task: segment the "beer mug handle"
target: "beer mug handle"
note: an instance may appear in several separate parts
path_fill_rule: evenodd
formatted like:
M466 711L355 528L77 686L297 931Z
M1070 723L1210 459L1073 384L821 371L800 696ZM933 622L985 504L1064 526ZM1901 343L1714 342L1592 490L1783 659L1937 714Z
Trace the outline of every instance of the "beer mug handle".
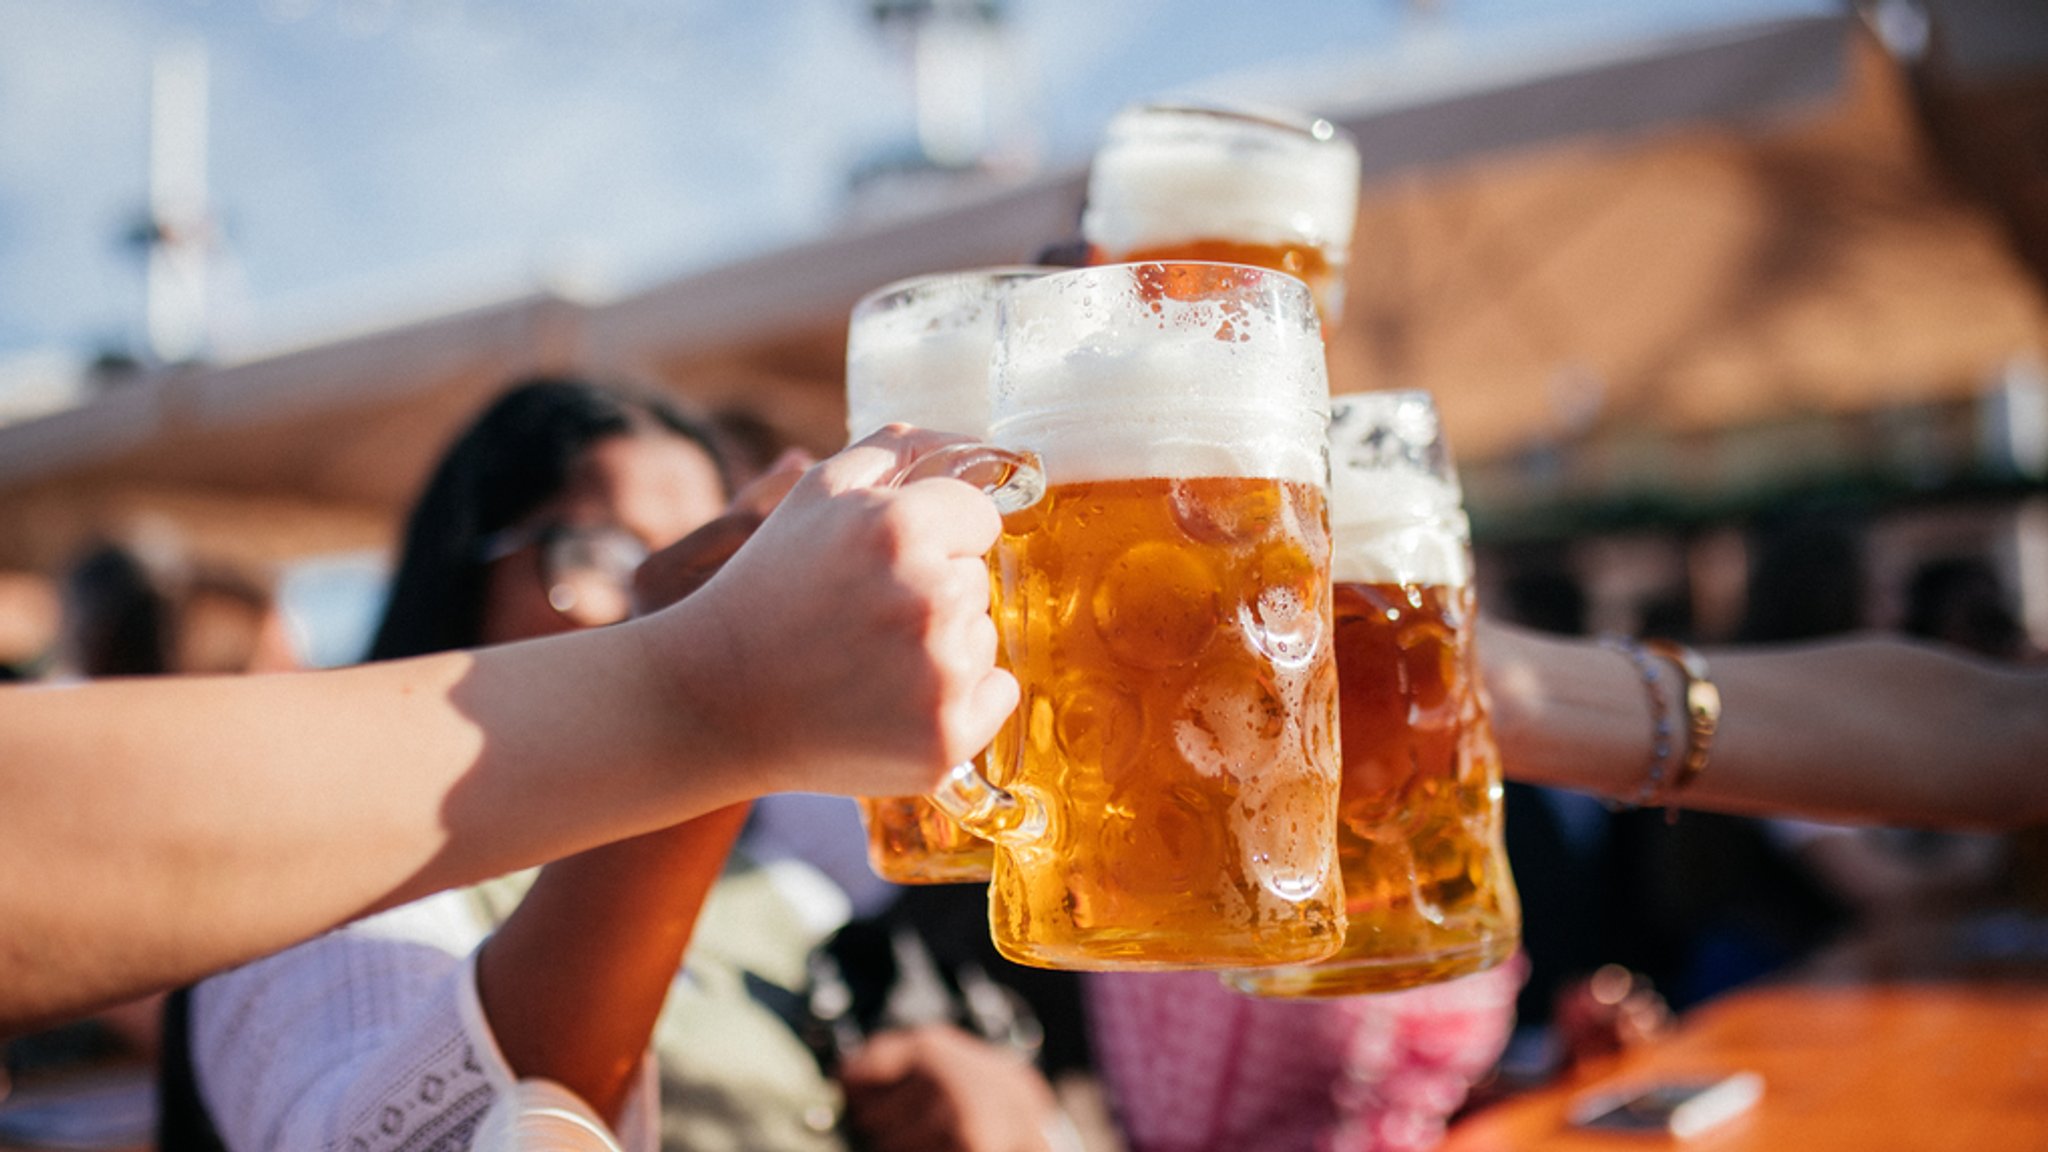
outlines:
M1033 793L1011 791L992 784L971 761L953 766L930 798L939 809L968 832L999 845L1015 847L1040 839L1050 824L1045 802Z
M960 442L943 446L912 460L887 481L892 487L923 479L946 478L960 480L981 489L994 500L999 512L1006 515L1030 507L1042 497L1045 489L1044 473L1037 455L1028 451L1012 450L981 442Z
M1045 477L1037 456L1027 451L1014 451L979 442L949 444L917 458L890 479L891 487L926 478L953 478L972 484L990 496L1004 515L1035 505L1045 492ZM971 761L954 766L930 799L966 831L998 844L1015 845L1038 839L1049 824L1044 802L1029 794L1014 793L987 780Z

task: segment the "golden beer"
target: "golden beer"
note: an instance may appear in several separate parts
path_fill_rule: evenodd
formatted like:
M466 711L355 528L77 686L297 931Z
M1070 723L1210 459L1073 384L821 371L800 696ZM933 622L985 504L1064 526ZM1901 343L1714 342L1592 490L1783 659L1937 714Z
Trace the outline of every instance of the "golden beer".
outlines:
M1009 517L991 560L999 586L999 659L1025 687L1020 709L992 744L989 761L995 782L1015 793L1059 798L1048 831L1032 844L998 847L992 918L998 944L1011 959L1050 966L1163 968L1282 963L1329 955L1343 931L1328 845L1336 803L1335 674L1328 639L1326 512L1320 487L1263 478L1146 479L1053 484L1040 504Z
M1336 323L1342 307L1343 280L1357 209L1360 158L1349 136L1324 120L1206 106L1147 105L1125 110L1113 119L1092 163L1082 228L1092 262L1212 261L1261 267L1291 274L1308 282L1326 326Z
M1333 499L1347 505L1336 513L1333 599L1339 680L1343 777L1337 846L1345 888L1347 935L1339 954L1318 965L1235 973L1231 981L1245 991L1281 996L1343 996L1432 983L1491 967L1511 954L1519 942L1520 911L1502 840L1499 758L1480 690L1472 632L1475 614L1464 517L1440 446L1402 458L1402 437L1436 440L1435 410L1420 393L1392 393L1365 399L1338 398L1333 433ZM1370 438L1372 459L1360 467L1351 450Z
M1044 274L1049 269L1021 265L938 274L897 281L865 295L854 307L849 324L846 379L849 439L857 441L888 423L899 422L975 437L985 435L988 411L988 375L999 297L1009 285ZM925 797L859 798L872 870L883 879L900 884L986 882L991 876L992 850L987 841L966 831Z
M1200 261L1257 266L1287 273L1307 282L1327 316L1337 295L1342 290L1334 278L1339 274L1324 249L1310 245L1283 243L1253 244L1224 239L1197 238L1113 255L1090 249L1090 261L1097 263L1167 261Z
M991 875L993 849L988 842L964 830L923 796L857 799L868 837L869 863L880 878L899 884L973 882L987 882Z

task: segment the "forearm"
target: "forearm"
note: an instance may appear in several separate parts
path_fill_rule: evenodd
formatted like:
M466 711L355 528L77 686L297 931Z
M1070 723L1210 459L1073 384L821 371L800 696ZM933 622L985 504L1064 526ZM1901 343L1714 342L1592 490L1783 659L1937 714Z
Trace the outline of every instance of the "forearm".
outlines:
M595 849L547 866L514 914L484 946L479 957L479 993L486 1016L510 1067L520 1078L549 1078L574 1092L610 1122L616 1123L667 993L688 946L696 919L746 818L747 806L736 805L678 826Z
M609 630L531 644L328 672L250 678L134 681L0 694L0 989L0 1033L181 982L290 944L371 910L664 825L740 798L740 775L712 762L697 776L674 770L691 744L674 685L655 692L630 634Z
M1016 681L996 667L983 556L1001 531L993 501L957 481L892 484L907 463L946 438L886 430L811 470L721 573L681 604L630 623L496 649L290 677L87 686L63 691L0 692L0 1033L182 982L294 942L368 910L687 819L770 791L821 786L850 794L900 795L929 790L946 766L971 757L1017 705Z
M1998 667L1892 638L1863 638L1798 647L1706 649L1705 653L1724 705L1708 768L1678 799L1687 807L1856 821L1971 826L2018 826L2048 815L2048 676ZM1633 796L1648 769L1652 722L1644 686L1628 659L1597 645L1492 625L1480 639L1505 771L1513 778L1621 797Z

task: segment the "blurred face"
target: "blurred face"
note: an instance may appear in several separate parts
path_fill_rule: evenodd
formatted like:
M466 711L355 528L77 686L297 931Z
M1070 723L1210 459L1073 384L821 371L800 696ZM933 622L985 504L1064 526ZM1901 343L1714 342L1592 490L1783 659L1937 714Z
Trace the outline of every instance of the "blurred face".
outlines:
M610 437L591 446L573 471L565 491L512 529L517 545L491 562L486 574L483 643L514 641L623 620L630 606L632 572L640 558L679 539L724 512L726 499L713 457L694 442L669 434L647 433Z

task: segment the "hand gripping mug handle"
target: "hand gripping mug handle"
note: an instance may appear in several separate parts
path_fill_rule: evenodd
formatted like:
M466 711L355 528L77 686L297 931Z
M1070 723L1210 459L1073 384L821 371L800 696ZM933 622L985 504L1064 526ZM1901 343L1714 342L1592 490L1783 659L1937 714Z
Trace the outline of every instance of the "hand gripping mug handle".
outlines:
M944 445L913 458L885 482L892 488L922 479L945 478L960 480L980 489L994 500L999 512L1005 515L1030 507L1044 495L1045 479L1041 463L1035 454L1025 450L1013 450L978 441L964 441Z
M961 442L940 447L909 462L888 481L891 487L929 478L951 478L975 485L992 498L1000 512L1006 515L1032 506L1043 496L1046 481L1040 461L1034 453L1006 449L980 442ZM1000 844L1016 845L1038 839L1049 823L1044 803L1033 794L1012 792L991 782L970 761L953 766L930 798L941 810L970 833Z

